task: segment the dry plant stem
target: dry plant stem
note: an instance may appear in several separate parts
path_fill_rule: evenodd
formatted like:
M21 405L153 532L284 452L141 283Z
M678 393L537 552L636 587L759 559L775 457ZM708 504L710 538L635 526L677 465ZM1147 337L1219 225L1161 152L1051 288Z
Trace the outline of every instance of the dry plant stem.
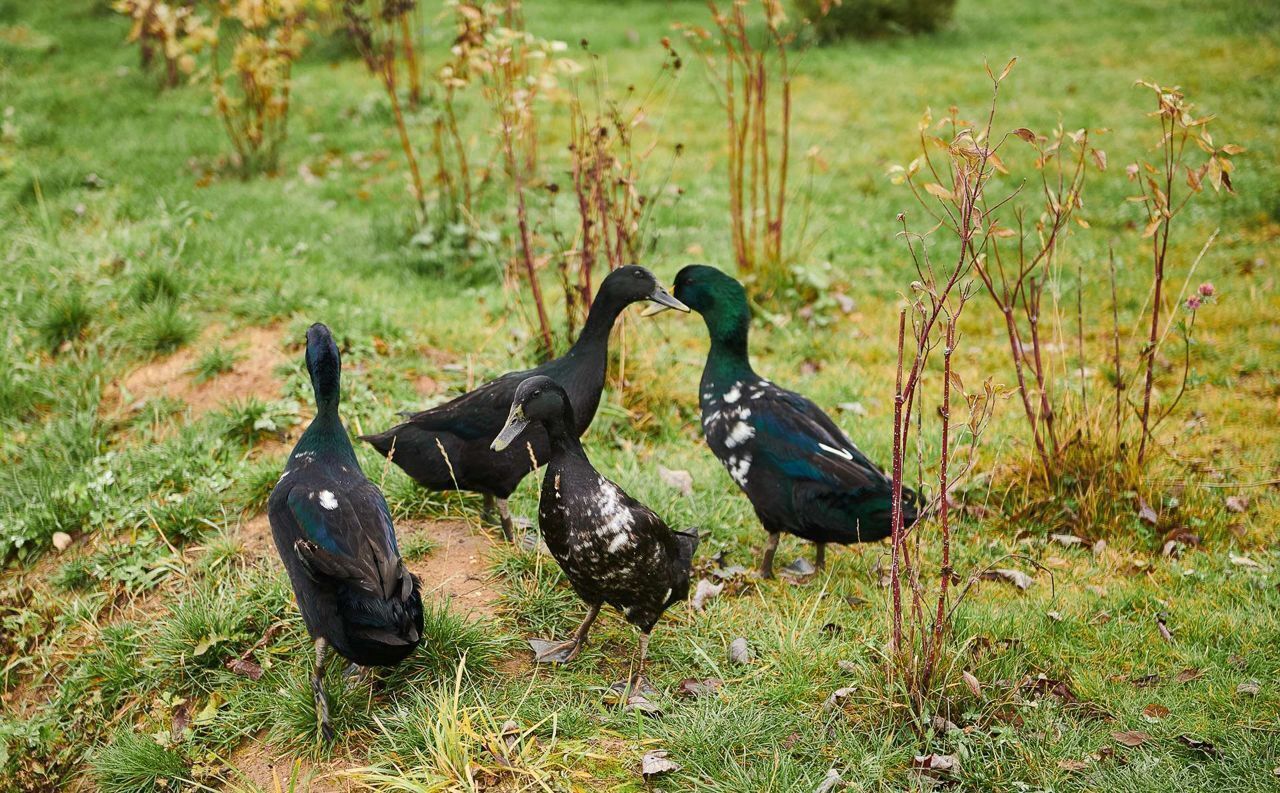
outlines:
M941 567L939 571L939 591L933 623L932 637L929 642L920 690L927 691L938 660L938 655L943 639L948 589L952 575L951 557L949 480L950 405L952 370L952 357L955 346L955 319L950 319L947 324L942 393L942 400L940 408L941 426L939 481L940 502L939 517L942 551Z
M398 95L394 56L388 52L381 61L381 75L391 106L401 146L405 154L410 171L414 195L421 217L426 216L426 195L417 158L410 138Z
M894 428L892 452L891 560L892 630L892 654L897 655L902 649L902 621L901 590L899 572L902 527L903 521L901 503L903 464L902 431L904 403L903 378L905 343L906 310L902 310L899 319L894 410Z
M550 325L540 285L537 276L522 173L517 161L510 119L504 118L502 126L503 146L516 202L517 218L521 247L521 258L530 287L538 318L541 340L544 353L548 358L552 356L554 351Z
M417 108L421 103L421 80L416 46L415 45L409 18L410 12L400 14L399 23L402 39L402 45L409 81L409 88L408 95L410 107Z

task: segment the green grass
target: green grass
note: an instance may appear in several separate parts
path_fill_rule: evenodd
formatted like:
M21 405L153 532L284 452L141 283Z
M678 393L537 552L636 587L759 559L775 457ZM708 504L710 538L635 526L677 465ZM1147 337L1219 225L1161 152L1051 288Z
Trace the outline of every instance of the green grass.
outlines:
M160 93L123 40L128 26L95 0L45 4L0 1L0 338L0 693L0 790L172 790L237 777L238 749L257 739L276 746L278 765L322 758L382 789L470 790L466 775L518 789L646 790L637 770L644 751L665 748L683 768L650 788L811 792L832 767L860 791L925 789L911 757L932 751L960 757L959 790L1276 790L1280 707L1280 502L1273 487L1203 487L1274 479L1280 339L1275 242L1280 235L1280 17L1269 3L1015 1L998 9L960 0L953 24L934 35L819 47L805 53L796 83L794 150L821 166L797 158L790 223L810 201L810 244L795 265L811 315L780 303L758 313L751 344L759 371L827 406L862 404L834 415L874 460L888 461L896 311L913 277L894 216L917 209L885 171L915 156L916 123L926 107L979 116L988 98L982 64L1020 60L1003 89L997 128L1098 127L1111 166L1093 179L1083 211L1091 226L1069 239L1059 304L1074 307L1074 264L1082 263L1089 342L1108 340L1107 253L1117 255L1125 326L1143 309L1145 245L1124 168L1156 142L1139 78L1181 85L1214 121L1216 140L1240 143L1235 197L1206 196L1189 210L1170 259L1181 274L1214 228L1222 231L1197 271L1222 297L1197 319L1196 388L1181 404L1164 437L1178 456L1219 472L1156 490L1164 523L1154 529L1137 518L1136 493L1105 494L1128 523L1109 529L1070 523L1074 506L1059 496L1020 515L1020 464L1030 457L1014 401L1002 402L965 499L986 502L993 514L960 523L955 551L961 577L1012 552L1030 556L1048 568L1025 593L997 581L980 581L959 609L939 701L965 731L917 736L896 713L882 671L886 621L880 547L832 551L830 573L805 585L737 581L699 613L675 607L654 632L649 675L664 715L653 719L604 704L604 688L625 676L637 633L611 611L602 615L582 656L568 668L531 668L523 641L570 632L584 612L549 556L500 548L488 556L497 613L477 620L442 595L429 596L424 648L373 686L344 681L334 660L326 677L342 736L335 747L319 747L307 678L312 650L277 560L245 552L240 532L263 509L295 430L312 412L299 343L313 320L333 327L345 361L343 414L352 432L380 429L425 401L414 386L425 375L440 386L434 401L533 360L537 343L523 291L501 283L515 239L499 169L478 203L474 225L414 227L387 101L341 41L323 36L298 68L281 176L243 181L217 169L228 145L198 85ZM669 185L651 203L643 262L667 281L690 260L730 268L723 120L699 62L670 24L709 24L702 2L528 2L530 29L571 43L588 38L617 89L648 86L671 35L686 66L634 134L652 153L645 180ZM707 342L698 319L626 317L626 387L611 383L585 445L598 468L675 525L701 527L701 558L751 566L764 538L752 509L700 440L695 389ZM114 385L125 372L204 339L279 322L290 354L282 394L242 394L196 420L181 399L134 394L140 405L117 406ZM534 190L530 210L545 253L572 224L563 104L547 104L541 158L560 191ZM479 498L425 492L364 447L360 462L385 491L396 521L478 520ZM1012 382L999 319L981 297L966 312L957 364L966 382ZM215 386L240 353L200 344L189 375ZM468 94L460 107L478 165L491 165L491 130ZM1031 692L1021 682L1042 673L1110 716ZM446 552L427 529L400 539L412 566ZM1164 532L1186 527L1204 540L1177 559L1160 555ZM719 693L688 701L671 694L684 677L723 679ZM560 346L567 336L552 260L543 275ZM1100 555L1045 539L1062 528L1109 544ZM226 668L278 625L252 657L264 672L257 681ZM513 496L516 515L535 515L538 475ZM691 472L691 496L661 483L657 466ZM451 32L431 23L426 40L433 64L445 55ZM752 664L730 665L726 648L739 635L751 643ZM1152 740L1137 749L1114 744L1117 730L1145 730ZM432 113L409 116L425 159ZM509 719L522 736L501 762L494 758ZM1213 742L1216 757L1186 747L1182 735ZM1226 495L1248 496L1246 512L1224 510ZM779 561L811 552L787 538ZM52 551L55 532L75 538L71 550ZM835 708L823 704L835 689L855 689ZM983 683L979 698L961 680L962 670ZM1155 615L1164 614L1174 642L1161 639ZM854 298L849 315L824 291ZM1170 711L1153 722L1142 714L1151 703ZM1152 478L1183 471L1161 462ZM189 728L170 736L180 712Z

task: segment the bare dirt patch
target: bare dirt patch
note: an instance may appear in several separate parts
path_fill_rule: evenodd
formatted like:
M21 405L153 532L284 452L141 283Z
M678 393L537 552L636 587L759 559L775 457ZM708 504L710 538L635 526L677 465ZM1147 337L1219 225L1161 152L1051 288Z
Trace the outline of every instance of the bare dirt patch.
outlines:
M249 788L266 791L291 790L297 793L343 793L365 789L337 773L352 766L352 758L335 759L322 763L294 757L267 742L264 732L240 744L228 758L228 764L236 770L228 781L231 789ZM291 780L296 780L296 785L290 787Z
M408 563L408 567L421 581L424 597L450 596L454 607L465 612L487 617L494 615L499 592L488 570L487 556L495 541L477 529L459 521L433 521L412 520L400 522L397 528L402 537L422 532L437 545L426 557Z
M108 389L107 412L130 412L148 401L163 397L180 400L187 405L192 418L197 418L225 404L250 397L268 400L279 398L284 383L275 370L291 358L284 348L284 325L266 327L251 327L223 336L216 327L207 331L196 345L181 350L165 358L144 364L117 381ZM203 382L197 382L192 369L203 353L218 345L236 351L237 357L230 370Z

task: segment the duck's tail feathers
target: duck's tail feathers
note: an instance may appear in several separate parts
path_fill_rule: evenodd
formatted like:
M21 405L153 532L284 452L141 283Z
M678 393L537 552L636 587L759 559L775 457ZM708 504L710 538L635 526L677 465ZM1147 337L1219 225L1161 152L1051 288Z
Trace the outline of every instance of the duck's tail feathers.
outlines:
M359 435L359 439L369 444L385 457L389 455L395 447L399 432L404 425L402 424L381 433L364 435Z
M377 579L376 572L361 560L333 553L306 539L298 539L294 545L294 551L310 577L315 581L352 587L372 596L380 596L380 589L376 584Z

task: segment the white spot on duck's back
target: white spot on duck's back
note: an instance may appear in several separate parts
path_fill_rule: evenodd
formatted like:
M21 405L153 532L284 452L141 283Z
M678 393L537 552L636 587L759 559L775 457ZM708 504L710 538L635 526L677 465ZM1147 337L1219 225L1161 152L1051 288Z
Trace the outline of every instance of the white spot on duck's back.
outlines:
M321 507L327 510L336 510L338 506L338 502L334 494L331 491L325 490L319 493L319 502Z
M750 425L743 421L739 421L732 429L725 441L727 448L734 448L741 445L755 436L755 429Z
M731 476L741 487L745 487L747 483L747 479L751 464L752 458L750 454L744 454L741 458L734 456L729 456L726 466Z
M624 547L632 543L629 534L625 532L619 532L613 537L608 546L608 551L612 553L618 551Z
M634 522L634 518L630 511L623 502L621 491L614 485L601 477L599 481L599 489L595 505L597 514L602 523L596 528L596 534L602 537L621 534L624 538Z
M724 401L731 404L737 402L741 395L741 389L740 391L741 382L736 382L724 396Z
M844 449L835 448L824 443L818 443L819 447L824 451L834 456L850 461L853 459L852 453Z

